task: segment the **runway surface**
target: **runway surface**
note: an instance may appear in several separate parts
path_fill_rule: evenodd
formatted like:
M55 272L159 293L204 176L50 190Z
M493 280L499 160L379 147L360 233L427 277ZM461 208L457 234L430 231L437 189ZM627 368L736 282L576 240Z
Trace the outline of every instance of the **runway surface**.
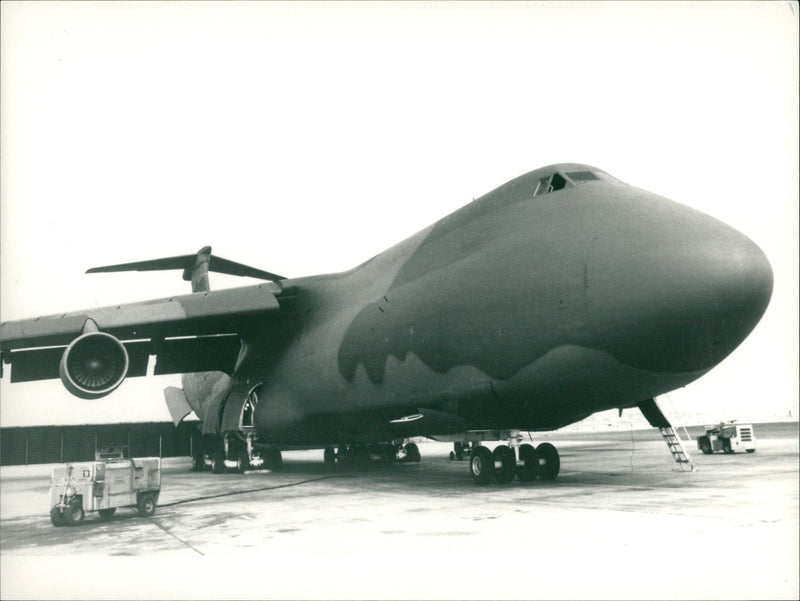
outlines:
M790 423L756 425L757 453L704 456L687 445L697 468L695 472L678 472L656 430L536 435L536 442L550 441L561 451L561 474L556 481L476 487L468 473L468 463L449 461L450 444L421 443L422 463L373 468L365 472L326 470L321 451L286 452L283 471L217 475L189 471L189 458L164 459L162 494L154 517L140 519L133 510L121 509L112 521L102 522L92 513L79 528L53 528L48 516L50 465L0 468L0 596L4 598L608 598L798 598L798 425Z

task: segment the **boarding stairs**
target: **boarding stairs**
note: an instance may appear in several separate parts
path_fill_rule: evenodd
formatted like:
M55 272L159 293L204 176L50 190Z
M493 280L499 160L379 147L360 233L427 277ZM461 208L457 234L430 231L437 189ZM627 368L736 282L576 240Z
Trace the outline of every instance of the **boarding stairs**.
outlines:
M681 471L694 471L695 467L684 447L680 438L675 430L671 426L667 427L659 427L659 430L671 454L673 459L679 466Z
M644 416L652 426L657 428L665 441L674 461L678 464L680 471L694 471L695 467L684 447L680 438L666 417L656 403L655 399L650 399L638 404L639 408Z

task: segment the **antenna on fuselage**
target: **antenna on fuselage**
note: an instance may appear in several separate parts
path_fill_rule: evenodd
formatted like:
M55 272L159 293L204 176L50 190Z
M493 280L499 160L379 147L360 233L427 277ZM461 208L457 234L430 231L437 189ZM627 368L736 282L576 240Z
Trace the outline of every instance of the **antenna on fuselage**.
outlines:
M285 277L228 260L218 256L213 256L211 246L205 246L195 254L113 265L91 268L86 273L120 272L127 271L158 271L183 269L183 280L192 282L192 292L202 292L210 290L208 275L209 271L245 277L251 277L275 282L285 279Z

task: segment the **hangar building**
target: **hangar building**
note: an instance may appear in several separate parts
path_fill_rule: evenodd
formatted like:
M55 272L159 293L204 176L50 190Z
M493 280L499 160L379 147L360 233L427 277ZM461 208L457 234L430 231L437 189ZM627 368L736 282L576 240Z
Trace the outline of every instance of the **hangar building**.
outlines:
M200 439L199 421L184 421L176 428L172 422L162 422L53 426L14 427L0 428L0 465L4 466L70 462L95 460L95 451L113 445L122 445L126 457L144 457L148 456L163 457L190 456Z

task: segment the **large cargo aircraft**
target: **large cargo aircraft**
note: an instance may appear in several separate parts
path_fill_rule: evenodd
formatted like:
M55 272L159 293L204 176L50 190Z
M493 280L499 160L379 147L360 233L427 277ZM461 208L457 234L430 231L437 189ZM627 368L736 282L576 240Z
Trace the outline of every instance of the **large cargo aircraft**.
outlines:
M262 462L273 469L280 464L280 447L323 446L327 463L363 458L378 449L387 460L420 458L416 445L397 442L421 435L472 444L470 470L477 483L557 477L558 452L549 444L519 446L519 431L552 431L603 410L639 406L649 416L658 413L654 398L698 379L730 354L754 328L770 302L773 280L770 264L761 250L747 237L709 216L623 182L592 166L560 163L522 175L346 273L289 279L214 256L208 247L193 255L103 267L89 271L183 269L193 294L4 323L0 327L2 363L11 364L11 382L58 378L77 397L98 398L113 392L126 377L147 375L149 356L155 355L154 374L183 373L183 389L167 388L166 399L176 423L193 410L200 419L215 472L234 460L241 469ZM261 285L215 291L208 289L208 270L269 280ZM511 441L491 452L479 442L490 439Z

